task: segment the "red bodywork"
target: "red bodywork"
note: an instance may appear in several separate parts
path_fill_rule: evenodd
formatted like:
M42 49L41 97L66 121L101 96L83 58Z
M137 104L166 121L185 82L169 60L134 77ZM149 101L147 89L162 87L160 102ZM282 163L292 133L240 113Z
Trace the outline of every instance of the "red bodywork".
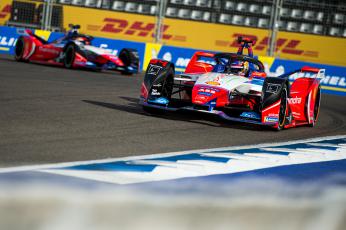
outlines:
M59 40L49 43L46 42L42 39L37 36L38 35L33 34L31 30L25 30L28 36L24 36L23 38L25 42L24 48L23 59L29 61L37 62L43 64L55 65L59 66L63 66L63 62L60 58L64 50L64 44ZM109 62L111 62L118 66L125 66L121 59L114 55L110 54L101 54L96 56L92 61L94 63L101 66ZM88 67L87 66L88 61L86 57L81 54L77 52L72 66L74 68Z
M203 57L212 58L214 57L214 53L212 53L197 51L192 57L190 61L185 70L185 73L198 73L196 74L211 72L213 68L213 65L208 63L198 61Z
M211 72L215 72L214 67L218 70L216 64L222 62L217 60L218 54L198 51L192 57L183 74L175 80L180 81L178 86L186 90L179 94L181 99L191 102L192 107L188 109L210 112L218 114L226 119L268 125L281 129L281 127L288 128L303 125L314 125L317 119L316 112L316 107L320 101L320 80L324 75L324 70L306 66L301 69L279 77L287 80L293 73L299 76L287 86L287 94L286 111L280 109L282 105L281 99L274 101L262 109L264 91L263 87L263 83L267 75L264 71L264 65L260 63L260 68L252 70L251 74L245 76L250 84L259 85L262 81L262 92L250 89L246 95L242 95L236 92L231 92L232 89L223 88L219 81L224 77L230 76L221 72L218 73L213 81L209 79L207 74L207 81L202 83L191 79L198 78L202 74ZM243 49L247 47L248 51L247 57L254 58L251 47L255 42L240 38L239 42L240 46L236 55L243 55ZM244 111L249 111L255 117L246 117L251 119L244 119L232 117L233 115L223 109L236 109ZM145 106L150 106L147 100L150 93L150 86L143 83L141 89L141 96L144 100ZM164 67L170 62L163 60L153 59L149 65L158 65ZM284 119L280 118L280 111L286 112ZM303 75L307 73L315 75L314 77ZM169 108L167 103L164 108ZM283 123L279 124L281 119Z
M313 114L317 95L319 88L319 80L315 78L309 78L303 77L293 81L290 88L288 102L289 110L292 115L292 122L284 127L287 128L299 125L311 124L313 119ZM220 107L224 107L230 104L235 105L245 105L252 109L254 108L254 103L243 97L236 98L230 101L228 91L215 85L216 86L201 86L199 85L192 88L192 103L195 104L202 105L209 101L216 99L216 108ZM213 58L215 54L206 52L196 52L191 59L185 71L188 74L198 74L211 72L213 68L212 64L199 61L203 57ZM280 108L281 101L280 100L267 107L262 109L261 118L261 123L267 123L269 118L278 118L278 115ZM311 73L315 74L319 73L320 69L307 66L303 66L300 71L302 73ZM253 72L249 78L250 81L254 78L265 78L267 75L263 72ZM202 91L213 92L212 96L208 97L197 93ZM185 82L183 83L193 85L195 82Z

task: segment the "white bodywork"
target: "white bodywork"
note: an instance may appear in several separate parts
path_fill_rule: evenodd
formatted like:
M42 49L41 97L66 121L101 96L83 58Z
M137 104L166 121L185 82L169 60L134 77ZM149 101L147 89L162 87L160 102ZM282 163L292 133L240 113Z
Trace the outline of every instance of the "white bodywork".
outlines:
M239 75L221 73L217 73L209 72L211 73L197 74L183 74L175 78L175 80L184 81L191 81L195 82L195 85L203 85L213 87L219 87L231 91L236 90L241 93L247 94L251 91L262 92L262 85L258 84L254 84L249 78ZM261 81L260 79L256 81Z
M78 45L80 47L84 48L84 49L92 52L98 55L103 55L114 56L110 51L105 49L89 45L85 45L81 42L77 41L74 41L76 45Z

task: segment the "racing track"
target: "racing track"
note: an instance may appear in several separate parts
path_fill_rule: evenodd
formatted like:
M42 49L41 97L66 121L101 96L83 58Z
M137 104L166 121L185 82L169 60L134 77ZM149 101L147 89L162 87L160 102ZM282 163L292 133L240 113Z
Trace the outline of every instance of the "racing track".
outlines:
M101 73L89 71L73 70L27 63L17 63L9 56L1 55L0 60L0 167L35 164L74 161L159 153L175 151L229 146L291 140L321 136L346 134L346 106L345 99L339 96L323 95L321 109L320 120L315 128L303 127L278 132L270 130L261 130L257 127L217 120L210 116L195 113L171 114L155 117L145 114L137 103L140 85L143 74L135 76L125 76L112 72L105 72Z

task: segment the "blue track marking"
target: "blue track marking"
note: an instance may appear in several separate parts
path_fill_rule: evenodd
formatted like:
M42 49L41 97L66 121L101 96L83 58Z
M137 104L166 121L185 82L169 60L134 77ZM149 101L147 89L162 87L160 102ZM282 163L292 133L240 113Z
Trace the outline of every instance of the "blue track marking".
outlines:
M130 162L120 161L120 162L100 163L81 165L72 166L70 167L58 168L56 169L65 170L81 170L100 171L122 171L143 172L151 172L156 166L157 165L148 164L142 165L144 164L137 164Z

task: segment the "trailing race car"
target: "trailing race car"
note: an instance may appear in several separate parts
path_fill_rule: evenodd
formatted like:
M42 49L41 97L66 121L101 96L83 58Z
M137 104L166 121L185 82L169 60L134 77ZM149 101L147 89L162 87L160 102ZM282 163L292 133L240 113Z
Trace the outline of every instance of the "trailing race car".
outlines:
M190 110L218 115L224 119L269 126L278 130L303 125L315 126L318 117L321 97L320 81L324 76L325 70L307 67L276 77L267 77L262 63L253 57L251 46L253 42L239 38L241 46L237 53L214 53L196 52L190 61L185 72L179 75L175 75L174 64L167 61L155 59L150 61L145 76L141 89L141 95L140 102L145 110L152 113L162 110ZM295 80L290 84L289 79L290 75L295 75ZM243 55L243 48L248 48L248 55Z
M106 69L109 70L115 70L125 74L133 74L139 72L139 58L137 50L128 48L125 48L121 50L118 56L116 56L104 49L92 46L91 43L93 37L78 33L79 25L70 25L71 29L65 36L49 43L40 37L36 35L30 30L17 30L21 35L18 39L15 48L15 59L18 61L31 61L46 64L59 65L68 68L86 68L98 70Z

